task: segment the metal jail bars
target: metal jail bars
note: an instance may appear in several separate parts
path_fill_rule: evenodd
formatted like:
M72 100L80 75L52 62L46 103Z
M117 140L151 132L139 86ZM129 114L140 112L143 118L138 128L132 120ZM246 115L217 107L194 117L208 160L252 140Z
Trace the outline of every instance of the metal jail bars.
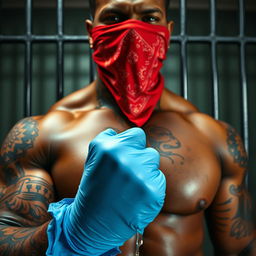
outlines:
M242 114L242 134L247 152L249 149L248 116L248 87L245 63L245 48L248 43L256 43L256 37L249 37L245 36L245 4L244 0L237 0L239 5L239 35L234 37L228 36L218 36L216 33L216 0L209 0L210 6L210 34L206 36L192 36L187 34L187 0L180 0L180 34L172 37L172 42L176 43L180 45L181 70L182 97L188 98L188 78L187 47L189 43L199 43L208 44L211 49L211 68L212 84L214 117L219 120L219 76L217 66L217 47L220 43L228 44L230 43L238 45L240 49L240 61L241 93L243 109ZM88 44L88 36L74 35L67 35L63 33L63 0L57 0L57 33L54 35L36 35L32 34L32 18L33 4L32 0L26 0L26 33L23 35L0 35L0 43L6 42L11 43L23 43L25 46L25 77L24 81L25 85L24 99L25 97L24 112L24 116L29 116L32 112L32 89L33 85L32 76L32 44L36 42L44 43L53 42L57 44L57 65L58 75L57 73L56 99L62 98L64 89L63 73L64 59L64 44L68 42L84 42ZM90 80L93 80L95 71L92 61L90 67Z

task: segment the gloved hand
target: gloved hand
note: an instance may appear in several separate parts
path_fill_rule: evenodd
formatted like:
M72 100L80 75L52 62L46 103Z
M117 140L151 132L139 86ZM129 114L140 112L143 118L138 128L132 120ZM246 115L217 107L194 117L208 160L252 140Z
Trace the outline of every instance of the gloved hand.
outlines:
M146 139L145 134L141 128L133 128L117 135L114 130L109 129L101 133L90 143L88 156L83 175L77 194L73 202L65 208L65 211L59 211L63 207L58 204L55 225L61 218L62 227L60 239L65 240L65 249L62 249L61 255L65 255L63 251L70 247L74 254L69 253L66 255L101 255L113 249L115 255L118 251L114 249L120 246L137 232L142 234L145 227L156 217L163 205L164 201L166 184L164 174L158 169L159 163L159 155L157 151L151 148L145 148L146 144ZM48 237L51 230L51 226L48 230ZM59 243L54 243L56 248ZM54 216L53 209L50 210ZM50 234L50 237L57 237ZM110 253L106 255L114 255Z

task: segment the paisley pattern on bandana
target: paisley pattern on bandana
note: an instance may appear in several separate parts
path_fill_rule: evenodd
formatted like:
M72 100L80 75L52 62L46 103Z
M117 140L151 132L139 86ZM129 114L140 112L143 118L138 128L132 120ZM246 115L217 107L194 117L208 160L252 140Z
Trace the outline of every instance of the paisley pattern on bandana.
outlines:
M94 44L94 52L93 57L98 66L98 73L105 86L109 89L123 113L127 116L129 120L139 126L142 126L150 117L161 95L164 85L164 81L160 71L164 59L165 59L170 35L168 30L163 26L154 25L134 20L129 20L124 22L112 25L95 27L92 32L92 36Z

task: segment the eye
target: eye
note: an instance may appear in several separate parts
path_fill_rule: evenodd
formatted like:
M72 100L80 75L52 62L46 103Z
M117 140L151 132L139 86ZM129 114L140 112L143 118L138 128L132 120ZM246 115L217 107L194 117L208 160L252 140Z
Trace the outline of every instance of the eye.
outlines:
M144 22L151 23L155 23L159 22L160 19L158 19L160 18L155 16L149 15L145 16L142 18L143 23Z
M112 14L108 15L103 18L103 22L106 24L113 24L118 23L124 21L124 17L118 14Z

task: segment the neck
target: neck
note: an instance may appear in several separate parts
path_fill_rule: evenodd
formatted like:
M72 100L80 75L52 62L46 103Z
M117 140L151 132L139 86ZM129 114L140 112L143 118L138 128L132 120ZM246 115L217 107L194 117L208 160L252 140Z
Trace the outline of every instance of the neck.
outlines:
M111 93L110 93L108 89L101 80L102 79L98 78L97 77L96 81L97 102L98 102L97 108L101 108L106 107L111 109L115 111L115 113L120 114L118 115L124 116L120 109Z
M107 107L115 110L118 109L119 109L118 106L113 97L109 91L103 83L100 78L97 78L96 80L96 84L97 100L98 104L97 108Z
M97 103L98 103L97 107L98 109L103 108L108 108L113 110L117 116L121 117L122 122L123 122L130 125L128 126L134 126L134 124L130 122L124 114L123 114L115 100L100 78L97 78L96 81L96 87Z

